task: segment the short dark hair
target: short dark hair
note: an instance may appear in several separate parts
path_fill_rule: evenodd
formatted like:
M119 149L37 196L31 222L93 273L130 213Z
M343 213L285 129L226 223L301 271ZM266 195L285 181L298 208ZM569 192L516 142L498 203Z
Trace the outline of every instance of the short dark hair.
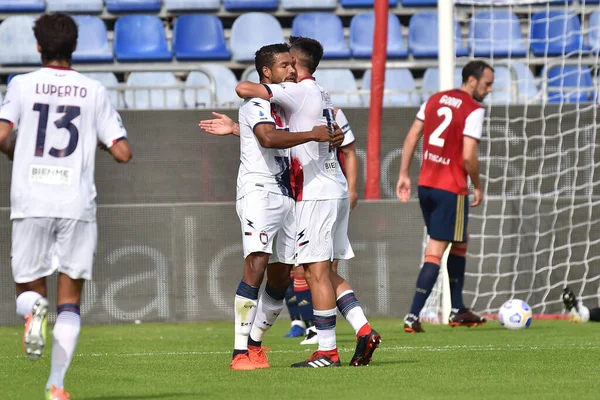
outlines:
M280 53L289 53L289 46L285 43L278 43L261 47L255 54L255 66L258 73L260 79L264 78L262 70L264 66L271 68L274 63L276 55Z
M62 13L53 13L40 16L36 21L33 29L36 39L42 50L42 60L45 62L56 60L63 60L70 61L77 43L78 33L78 28L73 18L66 14Z
M470 76L474 77L478 80L480 79L485 69L489 69L494 73L494 69L487 63L483 61L479 60L469 61L463 68L462 71L462 82L463 84L467 82Z
M323 56L323 46L316 39L294 36L290 36L289 41L291 50L295 50L299 52L301 57L297 62L301 63L305 67L306 67L312 75L317 68Z

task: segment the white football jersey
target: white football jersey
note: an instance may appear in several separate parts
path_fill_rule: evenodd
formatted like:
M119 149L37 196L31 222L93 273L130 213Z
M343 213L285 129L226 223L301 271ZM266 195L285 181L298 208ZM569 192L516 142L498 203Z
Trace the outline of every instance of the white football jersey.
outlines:
M264 190L292 197L292 191L290 183L290 149L265 148L261 146L254 132L255 127L261 124L272 124L279 130L287 130L287 122L283 110L265 100L258 98L252 98L244 101L239 110L240 142L240 164L237 181L237 200L254 190Z
M355 137L351 129L347 118L341 109L337 109L335 116L335 120L338 125L344 134L344 139L342 145L339 147L344 147L349 145L355 142Z
M332 151L328 143L308 142L291 148L292 168L292 179L297 201L308 200L321 200L347 198L348 194L347 182L338 161L336 151ZM334 108L327 91L317 84L313 77L296 83L287 83L265 85L271 94L271 102L283 107L288 117L289 128L291 132L311 131L314 126L327 125L331 127L334 121Z
M31 73L15 76L10 83L0 111L0 119L12 123L17 135L11 185L11 219L35 217L66 218L87 221L96 221L96 190L94 179L95 157L98 141L110 148L115 143L128 135L119 115L112 105L104 87L98 82L70 69L45 67Z

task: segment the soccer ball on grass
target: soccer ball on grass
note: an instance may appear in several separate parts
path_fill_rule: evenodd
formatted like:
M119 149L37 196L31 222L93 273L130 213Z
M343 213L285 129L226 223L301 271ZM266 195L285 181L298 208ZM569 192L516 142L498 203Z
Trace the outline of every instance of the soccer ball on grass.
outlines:
M527 328L530 326L532 319L532 310L526 302L517 299L513 299L505 302L499 310L499 320L502 326L511 330L517 330Z

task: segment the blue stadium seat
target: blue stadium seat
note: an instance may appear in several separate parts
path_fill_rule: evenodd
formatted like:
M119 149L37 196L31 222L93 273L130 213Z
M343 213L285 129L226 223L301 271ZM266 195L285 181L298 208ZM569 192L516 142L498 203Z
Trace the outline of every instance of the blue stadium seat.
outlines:
M238 83L238 80L230 69L222 65L214 64L202 64L202 68L212 75L215 80L216 88L216 97L217 103L212 105L212 107L221 108L233 108L241 103L241 99L238 98L235 92L235 88ZM209 81L207 76L202 71L193 71L188 77L185 85L190 85L194 84L199 85L208 85ZM196 102L194 96L194 90L186 90L186 104L192 109ZM207 96L210 100L210 92L206 89L200 89L198 95L199 99Z
M140 90L125 90L125 97L127 108L132 109L179 109L183 108L182 98L180 89L140 89L144 87L174 87L180 85L172 72L132 72L128 77L126 85L135 89L137 86Z
M314 75L318 83L326 89L329 93L334 106L339 107L361 107L363 104L360 97L357 93L358 89L355 78L349 69L317 69Z
M337 0L282 0L282 5L285 10L334 10L337 6L338 3Z
M107 11L112 13L135 12L139 11L154 12L158 12L161 8L162 0L105 0Z
M73 62L113 62L113 54L108 42L106 27L104 23L99 17L91 16L74 16L74 19L78 26L79 31L78 33L77 48L73 56Z
M172 45L177 60L229 60L232 54L227 50L223 27L222 23L217 16L209 14L189 14L178 17L174 26Z
M352 19L350 26L350 47L354 58L371 58L373 48L374 16L374 12L355 15ZM394 15L390 13L388 16L388 31L387 54L388 58L404 58L408 57L408 50L404 42L402 34L402 29L398 18Z
M500 105L504 105L514 103L517 96L516 72L514 77L509 67L503 66L495 66L494 69L495 69L493 89L492 93L488 94L484 101L485 104Z
M46 12L77 12L100 13L104 10L104 5L103 0L84 0L86 1L78 0L46 0Z
M471 19L470 23L469 38L470 46L474 53L474 57L524 57L528 51L524 42L519 21L516 15L510 11L504 10L496 10L492 11L484 11L476 13Z
M41 12L45 10L46 5L44 0L0 0L0 12Z
M220 7L220 0L164 0L164 4L167 11L176 11L199 10L218 10Z
M517 77L518 87L518 98L517 103L521 104L526 103L537 102L538 90L533 72L523 63L513 61L509 64L515 72Z
M416 91L414 79L409 69L386 69L385 74L384 95L383 102L384 106L389 107L414 106L420 104L420 97ZM363 90L370 90L371 86L371 70L367 70L364 75L362 85ZM370 103L370 93L366 93L362 96L364 105L368 106Z
M264 45L275 43L281 43L284 41L283 32L280 23L274 16L264 13L255 12L253 13L246 13L237 18L232 25L230 41L230 45L234 60L243 62L248 61L253 61L255 56L255 52Z
M438 29L437 12L430 12L428 11L415 14L411 17L409 24L409 49L415 58L437 58L438 54ZM467 56L469 52L468 48L464 45L461 34L459 23L455 20L455 51L457 56Z
M596 53L600 53L600 11L596 11L590 16L589 23L589 33L588 38L589 44L592 50Z
M32 29L36 19L32 16L9 16L0 25L0 64L9 64L13 65L24 64L41 64L41 56L37 50L37 43Z
M547 91L549 103L572 103L591 102L594 98L594 87L591 73L589 67L569 66L554 66L548 72L548 86Z
M350 58L350 50L347 46L345 41L342 22L338 16L332 13L318 12L314 13L306 13L297 15L293 20L292 29L292 35L312 38L317 40L323 45L324 51L323 59L329 59Z
M278 0L223 0L224 8L229 11L252 10L259 10L264 11L271 10L275 10L279 7Z
M437 6L437 0L401 0L402 6L405 7L430 7Z
M374 0L340 0L341 5L346 8L350 8L363 7L373 8L374 6ZM398 2L398 0L389 0L389 7L393 7L397 6Z
M422 84L422 101L424 102L433 94L440 91L439 86L439 68L428 68L425 72L423 77ZM454 87L459 88L462 83L462 67L456 67L454 73Z
M259 78L258 72L256 70L255 66L251 66L247 68L246 69L242 75L242 80L247 80L255 83L259 83L260 79Z
M162 22L157 16L143 15L128 15L118 19L114 28L114 51L118 61L164 61L172 59L172 55L168 48L166 37Z
M105 87L112 103L116 108L124 108L124 102L121 95L118 93L116 88L119 84L117 78L114 73L110 72L91 72L89 73L84 73L84 75L90 78L98 81Z
M210 79L205 73L197 71L192 71L188 76L185 83L186 87L194 87L202 86L202 88L186 89L184 92L184 99L186 108L197 109L213 108L213 99L210 90ZM216 82L215 84L215 90L216 88Z
M548 10L536 13L532 17L530 35L531 51L537 56L559 56L578 51L586 50L590 49L583 42L580 22L577 15L561 10Z

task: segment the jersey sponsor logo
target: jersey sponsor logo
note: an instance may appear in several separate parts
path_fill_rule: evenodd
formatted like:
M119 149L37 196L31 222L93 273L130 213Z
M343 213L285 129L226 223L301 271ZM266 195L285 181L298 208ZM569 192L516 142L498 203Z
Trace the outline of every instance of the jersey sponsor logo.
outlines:
M335 175L337 174L338 166L338 162L334 160L329 160L324 162L324 170L327 174L331 175Z
M29 172L29 183L38 183L54 185L70 185L72 181L73 169L71 168L54 166L36 165L30 165Z
M445 165L449 165L450 163L450 159L445 157L440 156L436 154L431 153L427 150L424 154L424 160L428 160L437 163Z

